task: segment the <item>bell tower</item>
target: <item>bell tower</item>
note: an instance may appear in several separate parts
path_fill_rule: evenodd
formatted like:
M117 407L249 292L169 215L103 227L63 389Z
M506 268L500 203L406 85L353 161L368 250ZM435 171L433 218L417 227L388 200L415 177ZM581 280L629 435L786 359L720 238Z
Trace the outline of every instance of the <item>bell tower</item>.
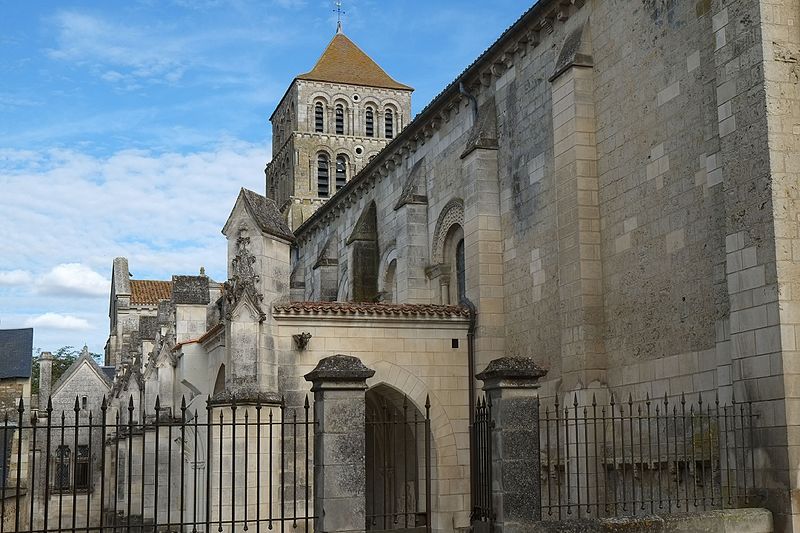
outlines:
M270 119L272 126L272 159L266 166L266 196L274 200L293 231L319 207L343 187L381 150L397 135L410 120L412 88L396 81L343 33L340 16L336 33L311 71L295 77Z

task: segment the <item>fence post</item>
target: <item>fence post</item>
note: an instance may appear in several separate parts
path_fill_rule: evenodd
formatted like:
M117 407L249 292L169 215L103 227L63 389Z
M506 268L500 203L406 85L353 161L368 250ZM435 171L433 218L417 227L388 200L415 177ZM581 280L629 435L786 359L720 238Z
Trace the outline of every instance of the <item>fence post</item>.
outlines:
M347 532L365 532L366 521L365 422L365 403L366 379L372 377L375 372L367 367L356 357L344 355L334 355L321 360L314 370L304 376L306 380L312 382L315 403L314 407L317 424L314 446L314 495L315 531L322 533Z
M530 358L504 357L491 361L485 370L475 376L484 382L483 389L491 402L492 428L492 497L495 514L495 531L510 533L526 530L533 523L541 520L541 492L539 444L539 413L538 380L547 373Z

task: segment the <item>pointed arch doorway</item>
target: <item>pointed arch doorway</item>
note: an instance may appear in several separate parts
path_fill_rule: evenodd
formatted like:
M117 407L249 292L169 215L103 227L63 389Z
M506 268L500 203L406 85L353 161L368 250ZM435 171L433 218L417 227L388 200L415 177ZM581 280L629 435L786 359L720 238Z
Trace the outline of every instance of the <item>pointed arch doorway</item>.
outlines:
M426 402L424 414L404 395L392 387L381 384L369 389L366 394L366 530L376 532L386 531L399 532L431 532L431 453L430 402Z

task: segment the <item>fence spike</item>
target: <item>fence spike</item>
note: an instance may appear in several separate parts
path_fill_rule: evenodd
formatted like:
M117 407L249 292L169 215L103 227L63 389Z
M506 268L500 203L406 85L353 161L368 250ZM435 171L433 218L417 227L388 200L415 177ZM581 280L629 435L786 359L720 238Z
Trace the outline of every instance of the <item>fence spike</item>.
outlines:
M616 406L616 402L614 393L611 394L610 402L610 406L612 406L612 408L615 404Z
M20 413L24 412L24 404L23 399L24 398L20 397L18 405L18 410Z
M107 409L107 399L105 395L104 394L101 404L101 411L105 412Z
M52 398L50 395L48 398L47 407L46 409L48 413L51 413L53 408L52 407Z
M158 418L158 416L160 412L160 399L159 395L157 395L155 401L155 407L156 415Z
M131 394L129 397L129 403L128 410L132 412L134 409L133 395Z
M595 407L597 406L596 398L596 394L594 393L593 392L592 399L592 406Z
M75 397L74 408L74 410L76 413L80 411L80 406L79 397L77 394Z
M305 395L304 407L307 409L310 407L309 398L308 399L308 394Z
M430 398L429 395L426 395L426 400L425 405L426 409L430 408L431 406Z
M682 392L681 395L681 404L684 405L686 404L685 393L686 392Z
M651 402L650 396L648 391L646 394L646 399L645 403L649 406Z
M629 392L629 399L628 401L629 407L632 407L633 400L632 398L632 394L633 393Z
M699 392L698 395L698 402L699 408L702 412L703 399L702 398L702 392Z
M578 405L577 393L574 394L573 407L577 407Z

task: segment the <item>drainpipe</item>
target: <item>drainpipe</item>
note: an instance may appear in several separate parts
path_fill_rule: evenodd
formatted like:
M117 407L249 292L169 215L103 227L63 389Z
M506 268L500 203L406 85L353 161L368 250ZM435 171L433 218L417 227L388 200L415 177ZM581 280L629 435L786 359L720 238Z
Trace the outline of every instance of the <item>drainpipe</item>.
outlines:
M472 513L475 507L474 499L476 490L476 472L475 467L476 459L475 438L474 429L476 400L475 377L475 334L477 319L477 310L475 305L467 298L463 297L460 303L469 309L469 326L467 334L468 364L468 424L470 444L470 463L469 467L470 477L470 513Z

